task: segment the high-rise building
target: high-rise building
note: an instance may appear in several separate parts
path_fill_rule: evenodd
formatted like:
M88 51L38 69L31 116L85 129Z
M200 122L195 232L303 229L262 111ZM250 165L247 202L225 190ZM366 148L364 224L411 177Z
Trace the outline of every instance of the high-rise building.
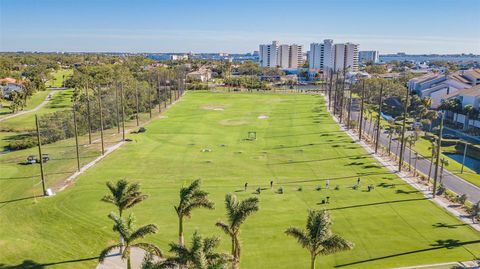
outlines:
M374 63L378 63L379 61L379 51L360 51L359 54L359 61L363 63L370 62Z
M358 71L359 56L358 45L359 44L347 43L345 45L345 55L344 68L345 68L350 71Z
M277 67L284 68L297 68L302 66L303 60L303 46L295 44L289 45L284 45L286 44L279 45L278 41L273 41L272 44L260 45L259 48L260 66L273 68Z
M289 63L288 68L300 68L303 64L303 46L301 45L293 44L289 46Z
M259 54L260 66L265 67L276 67L277 65L277 57L278 45L278 41L273 41L272 44L260 45L259 48Z
M333 69L334 61L333 40L326 39L323 43L314 43L310 44L310 50L308 59L309 61L309 69Z

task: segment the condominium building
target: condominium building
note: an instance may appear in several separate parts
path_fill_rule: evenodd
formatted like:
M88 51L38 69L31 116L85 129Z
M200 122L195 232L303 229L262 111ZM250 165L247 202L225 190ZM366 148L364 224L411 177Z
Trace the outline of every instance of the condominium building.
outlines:
M265 67L276 67L277 65L277 57L278 45L278 41L273 41L272 44L268 44L260 45L259 48L259 54L260 66Z
M327 39L322 43L314 43L310 44L310 51L308 55L309 67L311 69L333 69L334 65L334 50L333 40Z
M298 68L302 66L303 60L303 46L295 44L290 45L282 44L280 45L278 41L273 41L272 44L259 45L259 54L260 66L273 68L277 67L282 68Z
M337 71L346 69L352 71L358 71L358 45L350 43L340 44L333 44L333 40L328 39L321 43L313 43L310 45L309 60L309 69L320 69L324 71L334 70Z
M379 51L360 51L359 54L359 61L362 63L370 62L374 63L378 63L379 61Z

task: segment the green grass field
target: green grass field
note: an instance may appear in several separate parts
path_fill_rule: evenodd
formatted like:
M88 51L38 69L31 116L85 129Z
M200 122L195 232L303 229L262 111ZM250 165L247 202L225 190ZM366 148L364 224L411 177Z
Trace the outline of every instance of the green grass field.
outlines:
M63 84L64 80L73 75L73 69L61 69L56 71L51 75L54 77L46 82L46 87L51 87L56 88L63 87Z
M25 110L30 110L36 107L45 100L45 99L50 91L42 91L34 93L27 101L27 104L24 109ZM11 114L11 111L9 107L9 102L5 101L3 103L4 107L0 108L0 118L7 116Z
M223 202L224 194L231 192L242 198L255 195L254 190L258 187L267 188L259 194L261 210L246 221L240 237L243 245L241 268L309 268L309 255L294 240L283 233L290 226L304 226L307 210L325 208L331 209L335 232L356 244L354 250L317 259L319 268L386 268L467 260L480 256L480 234L462 223L424 198L421 194L381 166L339 129L325 110L323 97L315 95L223 93L189 92L181 101L165 113L166 118L159 119L146 126L147 133L128 136L134 140L128 143L81 176L72 187L50 198L29 198L39 192L38 167L18 165L16 161L29 152L23 151L0 155L0 264L0 268L26 267L31 268L94 268L100 250L117 239L106 216L114 208L99 201L106 192L105 181L123 178L141 182L144 192L151 196L132 210L137 216L138 224L155 223L159 226L159 233L149 239L167 252L169 242L177 240L177 221L173 206L177 203L179 187L201 177L204 186L216 203L216 210L197 210L185 224L187 239L196 230L205 235L218 235L222 237L221 249L228 252L229 240L213 224L220 219L225 219ZM45 164L50 178L72 168L59 159ZM73 156L67 140L50 145L50 151L66 151L66 158ZM248 131L257 131L257 141L246 141ZM325 179L330 179L330 190L315 191L316 186L325 186ZM352 190L358 176L362 178L362 189ZM327 205L319 204L327 195L332 202ZM364 191L369 183L376 186L372 192ZM285 188L285 194L277 194L275 190L281 186ZM268 188L269 180L275 181L274 191ZM243 191L244 182L249 182L248 192ZM332 190L338 184L341 190ZM212 152L200 152L208 148Z

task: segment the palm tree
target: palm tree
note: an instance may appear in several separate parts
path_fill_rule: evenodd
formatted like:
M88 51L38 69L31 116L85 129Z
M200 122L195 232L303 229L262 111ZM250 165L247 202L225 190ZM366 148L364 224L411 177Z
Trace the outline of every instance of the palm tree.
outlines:
M115 249L122 249L120 254L122 259L127 259L127 269L131 269L131 262L130 255L132 248L141 248L147 252L155 255L161 257L163 256L161 250L155 245L150 243L140 242L135 242L151 234L155 234L158 230L155 224L149 224L136 229L135 224L135 218L133 214L130 214L126 220L123 219L112 212L107 216L114 221L113 230L119 233L122 238L124 238L124 245L123 243L111 245L102 250L99 256L99 261L103 262L110 252Z
M174 206L176 212L179 220L179 244L182 245L184 244L183 229L183 217L191 217L191 213L193 209L197 208L201 208L214 209L214 203L208 199L208 193L200 189L201 182L199 179L194 181L187 187L182 187L180 191L180 200L178 206Z
M310 252L311 264L310 268L315 269L315 262L318 255L326 255L338 252L353 249L354 244L344 239L338 235L332 233L330 227L332 223L329 213L324 210L317 211L317 210L309 211L307 221L306 230L293 227L288 228L285 232L286 234L295 238L303 248L305 248Z
M427 184L430 179L431 177L431 172L435 156L436 156L437 148L437 144L435 140L429 141L431 142L431 146L429 148L431 151L431 157L429 169L428 178Z
M449 163L448 159L443 158L439 161L441 161L440 179L440 183L442 183L443 179L443 176L444 166L449 166Z
M238 268L241 252L241 248L239 239L240 227L245 221L248 216L258 211L259 209L259 199L256 197L251 197L244 200L240 202L235 195L231 194L227 194L225 198L225 202L227 213L228 220L228 224L222 221L217 221L216 226L221 228L225 233L231 237L231 251L233 258L232 264L232 268Z
M166 259L150 266L148 269L165 269L169 268L174 269L178 268L197 269L221 269L225 268L231 260L231 255L229 254L215 252L215 250L219 245L220 239L216 237L204 238L195 231L192 238L192 242L190 248L176 243L170 243L170 252L174 252L174 256Z
M475 108L471 105L465 105L465 107L463 109L463 113L464 113L466 117L465 116L464 130L467 130L469 126L470 119L471 117L474 113Z
M471 212L472 222L475 223L477 218L479 218L480 216L480 201L476 203L477 204L472 205Z
M120 217L122 217L122 212L129 208L130 208L146 199L148 196L141 193L139 183L134 183L130 184L125 179L121 179L114 184L111 182L107 182L106 184L111 193L106 195L102 199L102 201L113 204L117 207L118 211Z

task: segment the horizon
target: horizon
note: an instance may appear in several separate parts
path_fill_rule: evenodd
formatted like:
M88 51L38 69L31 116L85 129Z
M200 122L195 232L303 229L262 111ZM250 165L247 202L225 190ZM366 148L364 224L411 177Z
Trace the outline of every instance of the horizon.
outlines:
M333 39L335 43L353 42L360 45L360 50L378 50L382 55L402 52L408 54L480 54L480 19L477 14L480 10L480 1L472 0L426 0L419 3L413 0L396 1L354 0L344 0L334 2L301 0L294 3L296 10L291 9L291 2L266 0L260 1L247 0L241 2L212 0L204 3L188 0L179 1L167 0L160 3L147 0L134 2L105 0L101 1L86 0L81 2L53 0L40 1L30 0L15 1L1 0L0 5L0 52L27 51L31 52L118 53L251 53L258 49L258 45L277 40L284 44L296 43L304 46L304 51L308 51L310 43L320 42L324 39Z

